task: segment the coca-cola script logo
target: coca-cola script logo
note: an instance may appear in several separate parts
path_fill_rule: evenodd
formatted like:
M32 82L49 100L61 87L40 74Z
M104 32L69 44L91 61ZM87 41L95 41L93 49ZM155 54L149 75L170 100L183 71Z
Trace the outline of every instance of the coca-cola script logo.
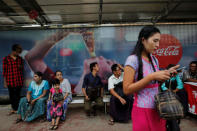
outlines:
M165 68L170 64L177 64L180 60L182 56L182 46L178 39L177 40L174 36L167 34L162 34L161 37L160 43L159 47L154 55L158 58L159 62L160 69L161 68Z

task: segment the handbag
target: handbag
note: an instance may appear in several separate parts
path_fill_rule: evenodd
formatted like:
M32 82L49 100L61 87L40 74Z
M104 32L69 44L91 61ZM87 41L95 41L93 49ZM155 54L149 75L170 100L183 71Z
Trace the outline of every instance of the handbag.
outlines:
M58 102L63 100L64 98L62 93L55 93L53 96L53 102Z
M159 93L156 95L155 96L155 102L156 108L161 118L162 117L164 119L168 120L172 119L176 119L183 118L184 116L184 109L180 101L179 100L179 99L173 91L172 93L171 84L171 79L170 81L169 90L167 91L162 92L161 90L161 86L159 89Z
M86 92L90 100L93 101L100 96L100 87L101 89L100 85L97 85L97 86L93 84L96 82L96 78L94 78L94 81L90 84L91 85L87 87Z
M123 91L123 82L122 81L114 85L114 91L121 97L126 101L126 104L124 105L121 103L119 99L115 97L114 99L116 106L116 108L123 111L127 111L128 108L129 110L130 104L132 101L132 96L126 96Z
M123 83L121 82L118 83L113 86L115 87L114 90L119 96L124 97L125 95L123 91Z
M88 87L87 90L87 94L91 101L92 100L96 100L94 99L98 98L99 94L98 96L99 88L97 87Z

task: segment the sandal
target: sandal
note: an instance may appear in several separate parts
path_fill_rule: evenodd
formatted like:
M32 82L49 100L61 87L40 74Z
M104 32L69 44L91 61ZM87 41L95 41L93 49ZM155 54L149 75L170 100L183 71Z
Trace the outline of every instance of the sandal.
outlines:
M22 120L22 119L17 118L15 122L16 124L23 121Z
M110 119L108 123L110 125L114 125L114 120L112 119Z
M49 128L49 130L53 130L54 129L54 125L51 125Z
M53 130L54 130L58 129L58 125L54 125Z
M9 116L17 113L15 112L17 111L11 111L6 115Z
M40 118L39 122L42 123L46 121L46 118Z

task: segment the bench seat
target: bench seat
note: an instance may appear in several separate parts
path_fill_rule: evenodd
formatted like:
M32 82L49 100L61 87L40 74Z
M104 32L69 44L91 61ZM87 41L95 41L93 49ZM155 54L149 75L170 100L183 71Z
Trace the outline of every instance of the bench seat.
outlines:
M83 104L84 102L84 97L79 96L81 97L79 97L75 96L77 97L73 97L73 99L71 103L69 104ZM105 114L107 114L107 103L111 102L110 101L110 95L105 95L103 98L104 105L105 109Z

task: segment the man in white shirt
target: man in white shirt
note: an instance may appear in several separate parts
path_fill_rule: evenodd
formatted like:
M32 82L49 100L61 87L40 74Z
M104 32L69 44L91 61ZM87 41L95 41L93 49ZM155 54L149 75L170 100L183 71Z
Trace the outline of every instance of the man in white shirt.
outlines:
M110 100L110 112L111 119L109 120L109 124L112 125L113 125L115 121L122 122L127 122L130 118L132 97L130 96L125 96L123 92L122 85L123 79L123 75L124 73L122 72L123 68L122 66L118 64L113 64L111 68L113 74L108 80L108 89L110 92L112 96Z

